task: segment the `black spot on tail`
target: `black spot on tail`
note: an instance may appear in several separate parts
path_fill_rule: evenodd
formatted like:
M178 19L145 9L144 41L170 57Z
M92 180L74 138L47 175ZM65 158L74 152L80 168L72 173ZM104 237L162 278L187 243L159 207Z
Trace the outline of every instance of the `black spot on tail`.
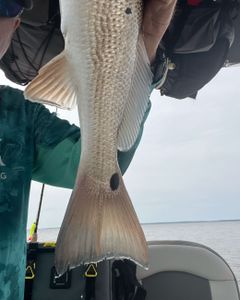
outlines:
M125 13L129 15L130 14L132 14L132 11L130 7L128 7L125 11Z
M113 191L118 189L120 180L119 181L119 177L118 173L114 173L116 174L113 174L110 180L110 186Z

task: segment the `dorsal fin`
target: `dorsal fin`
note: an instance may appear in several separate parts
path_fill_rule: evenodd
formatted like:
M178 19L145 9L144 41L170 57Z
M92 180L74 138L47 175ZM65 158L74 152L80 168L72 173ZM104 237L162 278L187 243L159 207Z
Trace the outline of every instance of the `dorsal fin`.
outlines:
M43 103L56 106L61 108L70 109L74 108L76 104L76 99L77 99L68 61L65 54L65 50L61 53L40 69L39 74L27 87L24 92L24 96L31 101Z

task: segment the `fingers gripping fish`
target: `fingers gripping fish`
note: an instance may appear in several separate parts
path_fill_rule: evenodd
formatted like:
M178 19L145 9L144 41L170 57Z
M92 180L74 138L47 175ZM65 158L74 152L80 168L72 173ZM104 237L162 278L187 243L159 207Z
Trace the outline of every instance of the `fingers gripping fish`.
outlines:
M72 268L84 263L95 262L108 258L128 258L145 267L147 266L147 248L145 238L132 204L125 187L117 161L117 149L124 151L128 150L136 140L143 117L148 105L152 76L149 66L149 62L140 32L140 26L142 19L142 0L60 0L62 23L62 30L65 40L65 51L59 55L42 68L38 77L32 81L25 91L25 96L30 100L48 103L65 108L70 108L77 104L78 108L81 128L81 156L77 178L60 231L57 241L56 252L56 267L59 274L64 273L68 268Z

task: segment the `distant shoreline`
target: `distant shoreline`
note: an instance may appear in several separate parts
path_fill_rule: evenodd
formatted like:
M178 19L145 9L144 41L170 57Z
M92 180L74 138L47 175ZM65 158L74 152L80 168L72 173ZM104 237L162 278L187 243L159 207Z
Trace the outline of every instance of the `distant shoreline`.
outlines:
M220 223L235 222L239 222L240 220L240 219L232 219L228 220L210 220L202 221L204 220L192 221L181 221L163 222L157 222L145 223L141 223L141 225L163 225L180 224L191 224L196 223L194 224L201 223ZM60 229L60 227L47 227L41 228L40 226L39 230L54 229ZM26 229L29 230L29 228Z
M204 220L188 221L178 221L162 222L157 222L145 223L141 223L141 225L153 225L170 224L180 224L197 223L216 223L223 222L221 223L228 222L239 222L240 220L240 219L231 219L227 220Z

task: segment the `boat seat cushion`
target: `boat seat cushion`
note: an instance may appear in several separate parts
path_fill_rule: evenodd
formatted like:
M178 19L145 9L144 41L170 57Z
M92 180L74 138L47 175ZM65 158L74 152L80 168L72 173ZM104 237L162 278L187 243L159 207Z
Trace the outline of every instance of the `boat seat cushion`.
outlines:
M139 267L137 269L137 278L142 281L144 287L147 291L147 296L146 300L223 300L239 300L239 292L236 279L231 269L224 259L214 251L207 247L196 243L181 241L153 241L149 243L149 269L145 270Z
M210 286L209 281L205 279L188 273L170 271L172 272L161 272L146 278L143 281L144 288L147 290L147 299L158 299L171 300L175 299L180 300L212 300Z

